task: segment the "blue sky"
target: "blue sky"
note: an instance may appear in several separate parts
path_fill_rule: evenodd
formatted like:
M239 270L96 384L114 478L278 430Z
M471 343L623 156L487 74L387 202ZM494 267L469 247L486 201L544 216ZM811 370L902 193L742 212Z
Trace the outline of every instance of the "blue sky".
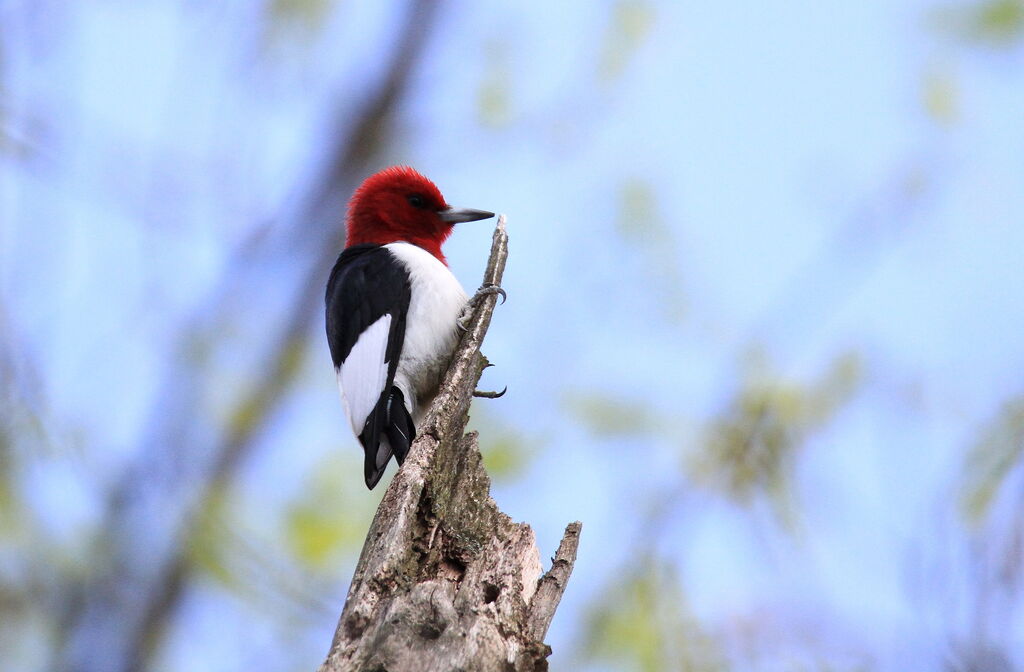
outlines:
M511 393L479 412L537 446L524 476L496 485L496 500L513 517L534 524L544 557L553 552L565 522L579 518L585 525L576 573L550 636L553 669L572 669L581 616L621 565L651 497L679 480L683 455L699 447L702 428L731 399L750 351L759 350L779 375L797 382L817 379L839 353L856 352L865 380L851 402L801 450L795 469L798 532L782 530L764 505L747 510L706 492L695 492L656 545L678 567L691 609L711 631L730 633L738 622L767 612L779 621L778 650L792 654L809 641L838 661L868 661L879 670L901 670L915 660L935 669L951 637L966 636L961 546L942 537L968 446L1005 399L1022 392L1024 244L1024 87L1021 48L969 47L934 26L935 2L787 3L456 3L444 9L385 162L412 164L435 180L451 203L507 213L511 240L507 303L497 312L485 350L494 363L484 381ZM11 16L5 132L40 148L30 163L4 156L0 236L0 295L16 346L38 367L60 456L33 466L24 486L58 539L72 539L98 512L96 480L117 472L147 416L174 325L205 295L235 241L267 220L289 226L305 172L317 162L334 95L375 72L396 14L380 3L341 3L316 31L266 40L259 10L234 7L109 2L90 7L51 8L46 20L22 21L18 2L0 10ZM270 512L304 486L308 472L337 453L357 464L356 441L346 436L324 345L243 474L244 518L256 542L273 538ZM250 606L209 585L193 591L164 660L168 669L181 668L201 633L240 630ZM644 406L673 428L651 435L600 438L567 414L566 399L586 391ZM452 268L468 288L478 283L492 231L487 224L461 227L445 249ZM238 318L239 351L249 349L254 315L282 313L289 288L287 269L269 269L267 303ZM932 596L914 596L914 554L947 559L950 569ZM213 415L247 375L229 361L209 403ZM335 623L329 618L302 639L314 664ZM209 669L221 669L239 645L211 635ZM928 112L926 99L936 82L953 112L947 121ZM737 669L788 669L771 653L737 663ZM254 638L280 661L280 635L270 626ZM623 205L640 207L651 228L630 229ZM1024 651L1019 605L1009 646ZM335 594L342 595L351 568L341 568Z

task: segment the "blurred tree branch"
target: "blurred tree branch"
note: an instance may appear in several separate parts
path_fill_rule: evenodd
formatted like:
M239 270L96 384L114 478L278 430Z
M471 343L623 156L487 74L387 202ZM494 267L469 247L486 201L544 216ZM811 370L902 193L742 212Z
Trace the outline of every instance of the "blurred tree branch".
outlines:
M329 136L334 143L300 206L274 234L251 240L241 246L207 302L182 331L178 352L164 374L151 421L130 468L114 487L93 564L97 569L66 608L61 669L123 671L140 669L181 596L189 569L185 543L210 495L230 479L295 380L303 354L303 347L320 301L322 281L334 256L344 202L386 141L386 132L431 32L440 2L411 0L382 78L371 82L363 92L339 96L339 111L347 109L343 101L355 99L366 101L353 119L336 112L337 131ZM246 396L238 402L229 427L224 431L203 422L201 400L206 377L193 353L215 339L224 316L235 306L259 303L259 283L249 282L253 269L265 269L287 257L311 260L297 283L292 308L272 338L266 365Z
M542 642L571 574L579 540L580 522L569 524L549 572L543 575L533 531L528 525L515 523L489 498L490 479L484 470L475 432L463 435L473 392L487 361L479 352L497 299L490 294L478 303L435 400L404 465L390 484L369 530L329 654L320 672L387 668L390 672L463 669L501 672L545 669L550 648ZM507 255L507 237L502 216L497 226L484 284L499 286Z
M634 569L636 557L659 558L658 542L671 535L681 513L693 508L693 498L701 489L751 510L756 501L768 502L777 521L792 533L799 511L791 493L797 458L815 432L826 426L849 402L862 384L863 363L855 351L836 355L817 381L801 383L770 371L750 376L728 391L727 400L715 415L703 421L699 439L683 461L677 480L649 495L630 551L591 608L594 617L578 649L587 657L608 660L632 658L640 669L659 669L659 659L670 647L652 619L631 619L629 637L645 642L632 648L593 646L627 621L614 618L620 594L640 602L669 590L663 577L647 568L647 575ZM782 368L806 348L815 329L826 323L875 269L884 256L914 225L941 173L943 163L915 158L900 166L829 235L811 258L797 270L749 327L735 338L740 360L764 348L772 351L771 368ZM678 441L678 418L634 409L624 399L591 400L569 406L597 435L620 432ZM687 646L713 647L714 641L692 629ZM712 654L706 662L692 663L685 669L723 669ZM802 334L786 348L777 335L784 329Z

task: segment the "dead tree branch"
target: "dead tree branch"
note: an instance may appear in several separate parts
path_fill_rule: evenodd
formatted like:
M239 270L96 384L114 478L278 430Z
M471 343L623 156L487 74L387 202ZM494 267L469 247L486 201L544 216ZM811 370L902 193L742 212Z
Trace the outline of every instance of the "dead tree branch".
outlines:
M581 526L578 521L568 525L550 571L543 575L534 533L528 525L514 522L499 510L489 494L490 482L482 463L475 433L463 434L473 393L486 362L479 351L498 297L491 293L479 300L438 394L406 461L385 494L369 530L328 657L319 672L386 670L390 672L472 670L483 672L546 670L550 648L542 642L565 588L575 560ZM496 229L483 285L500 285L507 255L507 236L502 215Z

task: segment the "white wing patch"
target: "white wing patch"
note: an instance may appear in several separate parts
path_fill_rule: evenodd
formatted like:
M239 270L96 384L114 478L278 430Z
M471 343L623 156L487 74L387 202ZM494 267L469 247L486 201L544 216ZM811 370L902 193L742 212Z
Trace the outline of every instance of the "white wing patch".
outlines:
M387 380L388 365L385 360L392 315L385 314L362 332L345 360L338 369L337 377L344 408L356 437L362 432L367 418L377 404Z

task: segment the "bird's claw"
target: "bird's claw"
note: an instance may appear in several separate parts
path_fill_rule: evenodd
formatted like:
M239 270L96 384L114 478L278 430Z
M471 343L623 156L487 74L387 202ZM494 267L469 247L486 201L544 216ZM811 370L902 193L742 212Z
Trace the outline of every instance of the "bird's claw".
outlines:
M474 302L485 296L496 294L501 296L501 305L503 305L507 299L507 295L504 289L498 285L494 284L487 284L480 287L477 291L472 300Z
M495 399L502 397L507 391L507 385L500 392L494 391L488 391L474 390L473 396L478 398L482 398Z
M498 285L494 284L485 284L478 289L474 296L470 298L462 314L457 320L457 324L460 330L464 332L468 331L469 327L468 323L477 304L482 298L495 294L501 296L501 306L506 301L507 295L504 289Z

